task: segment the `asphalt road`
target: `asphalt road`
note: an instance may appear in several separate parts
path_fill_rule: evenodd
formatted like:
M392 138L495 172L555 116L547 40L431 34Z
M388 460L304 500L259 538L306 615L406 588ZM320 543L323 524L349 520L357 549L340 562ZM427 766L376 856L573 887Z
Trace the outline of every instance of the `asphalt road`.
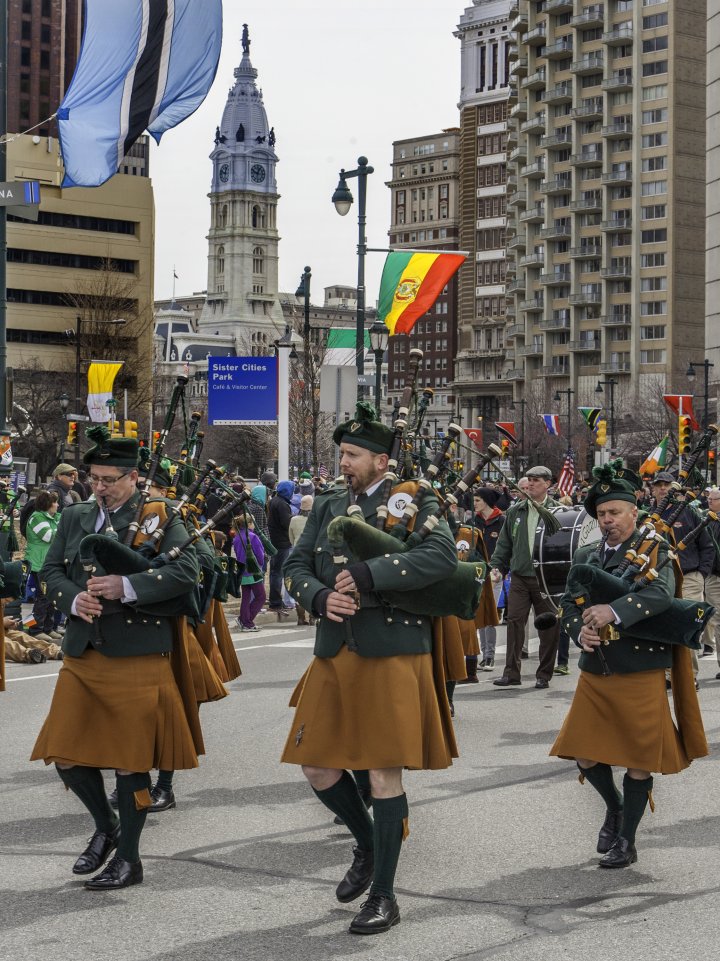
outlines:
M603 806L590 785L580 786L571 764L546 755L570 702L578 671L554 680L549 691L533 690L535 660L526 661L528 679L520 689L494 689L491 674L483 674L479 685L458 687L456 726L462 756L449 771L408 773L405 779L411 806L411 834L404 847L397 879L402 922L388 934L367 938L348 935L347 926L358 905L339 905L333 891L351 860L351 840L313 796L298 769L277 762L292 717L287 697L312 656L310 629L270 626L258 634L235 637L244 673L225 700L201 710L208 753L198 770L176 775L177 809L149 817L142 841L145 884L113 894L87 893L69 870L93 829L75 796L66 793L52 769L26 761L50 701L58 665L9 665L8 691L0 696L0 958L22 961L86 961L225 961L320 961L349 958L396 961L601 959L605 961L696 961L717 956L720 928L717 907L720 884L718 781L720 690L715 660L701 659L701 704L713 753L677 777L656 778L656 812L645 817L638 834L639 863L620 872L598 870L594 846Z

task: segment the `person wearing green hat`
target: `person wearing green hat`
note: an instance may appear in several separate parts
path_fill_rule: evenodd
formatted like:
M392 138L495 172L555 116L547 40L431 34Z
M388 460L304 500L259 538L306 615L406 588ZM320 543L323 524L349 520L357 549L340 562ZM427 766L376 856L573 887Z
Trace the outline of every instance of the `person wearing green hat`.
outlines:
M86 569L80 559L81 543L87 535L107 530L108 519L122 542L141 500L137 487L138 445L136 439L111 437L105 426L95 426L86 433L96 444L84 454L96 500L66 507L41 572L49 596L69 620L62 645L64 658L48 716L34 746L31 759L54 763L63 784L79 798L94 819L95 833L71 870L78 875L94 874L116 850L104 870L84 883L92 891L120 889L144 880L138 845L151 799L151 768L178 769L198 766L196 749L181 695L176 685L169 656L173 648L174 617L164 614L170 604L193 591L199 573L195 552L184 552L161 568L123 576ZM109 805L101 772L103 768L116 769L119 818ZM176 517L166 530L163 546L168 551L186 541L185 525Z
M624 868L637 861L635 834L649 801L652 807L653 772L676 773L687 767L693 758L708 754L699 714L688 649L674 645L672 636L649 641L626 637L624 631L646 618L665 612L672 602L675 582L672 566L666 565L646 588L639 589L629 580L627 594L608 603L579 604L569 591L559 601L562 625L582 651L579 661L580 676L573 703L549 754L577 761L581 783L588 780L606 804L606 815L597 840L601 868ZM611 465L593 470L596 480L583 505L591 516L598 520L603 536L600 546L593 544L577 549L571 566L588 565L613 572L623 559L637 532L636 484L616 475ZM680 733L674 723L667 702L664 671L672 666L679 683L673 687ZM667 555L668 545L661 541L651 562L655 569ZM613 774L613 766L626 767L622 794L618 791Z
M313 661L301 684L294 720L282 756L283 762L300 764L318 799L346 824L356 840L353 863L336 890L337 900L350 903L370 888L369 896L350 924L350 933L373 934L387 931L401 919L394 891L394 877L407 827L408 806L402 783L402 768L439 769L448 767L456 753L444 683L436 689L432 671L432 619L383 602L382 590L416 590L450 576L458 565L453 539L444 521L418 546L405 553L382 554L363 562L354 557L348 547L343 548L342 567L328 540L328 526L334 518L346 515L352 493L368 525L375 526L394 431L374 419L374 409L360 403L355 417L337 426L332 438L340 449L340 467L347 484L317 494L305 528L284 569L286 587L293 598L314 617L319 618ZM369 771L374 821L370 817L350 770ZM438 504L431 492L423 500L414 524L418 529Z

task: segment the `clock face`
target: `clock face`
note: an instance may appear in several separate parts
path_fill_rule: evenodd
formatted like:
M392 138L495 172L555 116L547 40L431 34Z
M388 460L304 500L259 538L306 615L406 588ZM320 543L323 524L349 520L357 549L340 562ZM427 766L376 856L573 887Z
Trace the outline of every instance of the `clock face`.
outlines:
M250 175L253 182L259 184L264 182L266 175L264 167L260 164L254 164L250 170Z
M224 163L220 166L219 173L219 177L220 181L224 183L229 180L230 171L230 167L228 163Z

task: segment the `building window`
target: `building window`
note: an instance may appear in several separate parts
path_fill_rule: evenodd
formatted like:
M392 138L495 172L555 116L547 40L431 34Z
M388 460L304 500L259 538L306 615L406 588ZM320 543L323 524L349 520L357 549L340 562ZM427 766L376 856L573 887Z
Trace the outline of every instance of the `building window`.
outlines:
M643 206L641 209L641 220L658 219L666 217L666 204L655 204L653 205Z
M641 254L641 268L647 268L664 267L666 264L666 257L665 253L653 253L649 254Z
M656 61L648 63L642 65L642 74L644 77L665 74L668 72L668 60L663 61Z
M253 274L264 274L264 249L258 246L253 249Z
M665 315L667 312L667 301L649 301L640 304L640 308L641 316L652 316Z
M225 250L224 246L220 246L217 250L217 274L224 274L225 266Z
M666 353L665 349L654 349L650 350L640 350L640 364L665 364L666 360Z

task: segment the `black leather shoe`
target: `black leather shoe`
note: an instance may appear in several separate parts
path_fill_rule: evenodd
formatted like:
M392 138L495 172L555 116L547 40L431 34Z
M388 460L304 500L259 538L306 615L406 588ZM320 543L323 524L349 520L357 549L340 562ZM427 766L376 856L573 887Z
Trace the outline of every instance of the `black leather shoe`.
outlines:
M105 862L112 851L117 847L120 831L119 823L112 832L108 833L97 831L92 836L86 849L76 861L72 869L74 874L89 874L98 870Z
M363 850L357 846L353 848L354 858L353 863L336 889L336 896L339 902L346 903L353 901L367 890L374 878L374 852L370 850Z
M349 929L350 933L367 935L385 932L400 921L400 914L397 901L394 897L390 898L379 894L373 894L363 904L360 911L353 919Z
M614 811L607 810L605 820L599 832L597 845L596 849L598 853L605 854L610 850L618 836L622 822L622 810Z
M110 806L116 810L118 809L118 795L117 788L115 788L108 797L108 802Z
M176 807L176 802L173 790L166 790L155 785L150 792L153 802L148 811L150 813L156 813L165 811Z
M637 861L637 854L635 846L629 843L625 838L618 836L609 850L599 862L599 867L604 868L623 868L629 866Z
M521 681L502 676L502 677L495 679L492 683L496 686L501 687L505 687L514 685L517 686L521 685Z
M119 857L115 856L101 873L95 877L85 881L84 887L89 890L101 891L118 889L141 883L143 879L143 870L141 861L130 863Z
M715 674L715 679L720 680L720 672L719 672Z
M549 688L549 682L544 679L537 679L535 685L534 685L536 689L545 689Z

